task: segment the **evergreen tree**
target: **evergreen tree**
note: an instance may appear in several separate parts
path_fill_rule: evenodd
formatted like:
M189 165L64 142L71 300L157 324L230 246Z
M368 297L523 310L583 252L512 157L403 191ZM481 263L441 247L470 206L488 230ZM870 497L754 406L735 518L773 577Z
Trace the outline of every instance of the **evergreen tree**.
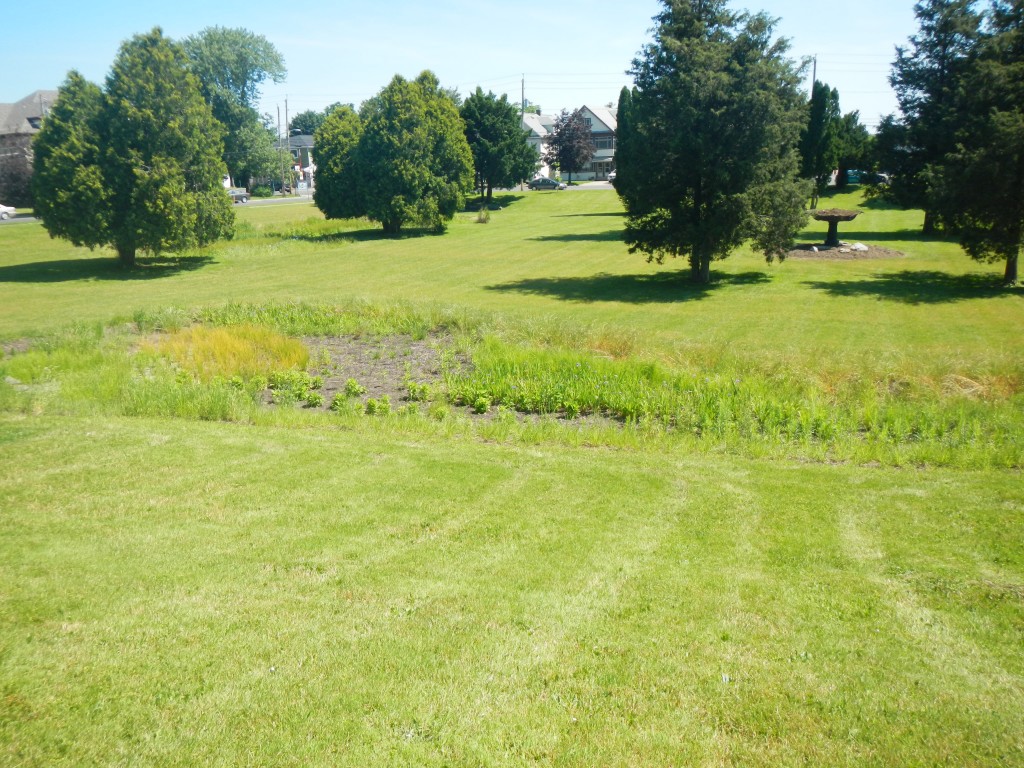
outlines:
M220 183L224 174L222 130L201 95L198 81L190 70L183 50L156 30L123 43L103 91L74 72L69 74L51 114L34 140L34 190L36 212L51 235L90 247L113 245L123 265L133 266L138 250L156 253L206 244L231 233L233 225L231 204Z
M979 42L982 16L976 10L977 0L922 0L913 6L920 26L918 34L910 38L909 46L898 48L890 79L897 96L901 118L884 121L879 131L879 159L884 169L894 173L888 194L898 205L925 209L924 232L929 235L935 228L934 203L929 199L926 171L929 165L938 162L956 147L957 134L970 116L964 112L966 104L963 98L966 77Z
M569 184L572 182L572 174L581 171L592 158L595 150L591 129L586 122L582 110L578 109L570 113L564 108L554 121L552 134L548 144L548 150L545 156L545 161L548 165L558 168L560 172L568 173Z
M363 124L358 114L349 105L334 109L326 118L313 136L317 154L317 183L314 192L314 203L329 218L352 218L365 215L359 190L360 173L356 167L355 156L363 130Z
M529 177L537 167L538 155L527 141L528 131L523 129L518 109L508 101L504 94L499 98L490 92L485 95L478 86L475 93L466 99L459 110L465 124L465 134L473 155L477 186L486 200L490 203L494 187L510 187Z
M963 247L971 257L984 261L1005 261L1004 283L1011 286L1019 281L1019 256L1024 243L1024 0L998 0L993 5L987 29L961 94L966 117L957 135L955 148L929 167L925 174L931 195L942 220L956 232Z
M841 118L838 91L819 81L814 81L809 107L808 121L801 133L799 146L801 158L801 176L813 180L814 184L811 208L816 207L818 198L824 191L838 163L840 151L839 125Z
M616 176L613 185L627 208L638 204L637 193L637 182L642 180L646 172L640 165L646 159L650 159L652 153L643 153L643 138L638 132L634 104L637 90L623 87L620 93L616 117L616 152L615 156Z
M317 146L318 167L328 169L327 174L318 171L316 202L328 218L364 216L381 223L385 232L394 234L410 223L441 231L464 203L464 193L472 186L473 158L465 138L463 122L450 92L441 88L434 74L426 70L413 82L397 76L379 94L362 105L357 123L345 109L334 112L317 135L325 141Z
M659 261L667 255L688 257L693 281L710 282L710 261L726 257L747 238L770 259L783 258L806 215L803 208L807 185L798 179L799 163L797 144L807 118L798 69L786 56L787 43L772 39L774 22L764 15L737 14L728 10L725 0L663 0L665 8L656 18L655 41L644 48L632 66L637 89L632 101L634 148L618 162L620 173L636 173L625 199L628 214L626 238L631 248Z

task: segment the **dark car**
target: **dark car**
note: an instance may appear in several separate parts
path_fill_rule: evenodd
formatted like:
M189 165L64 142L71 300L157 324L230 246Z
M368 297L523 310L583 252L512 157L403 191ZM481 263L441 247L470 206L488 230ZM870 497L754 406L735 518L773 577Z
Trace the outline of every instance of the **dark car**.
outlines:
M249 199L249 192L244 188L230 188L228 191L233 202L238 203L247 203Z
M563 190L567 187L564 183L545 177L538 177L528 182L528 187L532 190Z

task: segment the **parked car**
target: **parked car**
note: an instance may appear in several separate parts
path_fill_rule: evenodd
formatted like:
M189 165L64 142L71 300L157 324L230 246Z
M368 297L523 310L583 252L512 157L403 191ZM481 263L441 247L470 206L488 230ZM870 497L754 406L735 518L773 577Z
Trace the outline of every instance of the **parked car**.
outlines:
M852 184L857 184L861 183L864 173L860 170L851 169L847 171L847 183Z
M15 208L8 206L0 205L0 220L6 220L15 216L16 212Z
M249 199L249 192L244 188L230 188L228 191L233 202L238 203L247 203Z
M617 176L617 171L613 170L608 174L607 178L608 182L613 183L614 183L615 180Z
M559 181L545 177L538 177L528 182L528 187L532 190L562 190L566 189L566 185Z

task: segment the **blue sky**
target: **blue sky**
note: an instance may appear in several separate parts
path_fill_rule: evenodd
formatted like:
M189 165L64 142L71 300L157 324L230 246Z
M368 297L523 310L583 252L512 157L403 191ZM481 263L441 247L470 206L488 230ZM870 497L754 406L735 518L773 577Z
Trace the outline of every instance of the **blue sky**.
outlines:
M616 100L633 56L650 37L651 20L661 6L656 0L522 0L498 3L491 0L377 0L289 3L243 0L236 2L177 0L153 4L120 0L37 0L10 4L0 18L0 102L13 102L38 89L57 88L71 68L101 84L123 39L160 25L170 37L181 38L213 25L243 27L266 37L284 56L290 74L284 84L264 84L262 111L284 115L286 97L290 114L340 101L358 104L378 91L397 73L412 78L425 68L435 71L443 85L467 94L478 85L517 101L524 76L527 98L549 112L587 104L600 105ZM754 0L731 5L780 17L777 32L791 41L793 58L817 55L818 78L839 89L842 110L859 109L863 123L874 128L880 115L896 110L887 78L895 47L916 31L911 0L821 0L815 3L793 0Z

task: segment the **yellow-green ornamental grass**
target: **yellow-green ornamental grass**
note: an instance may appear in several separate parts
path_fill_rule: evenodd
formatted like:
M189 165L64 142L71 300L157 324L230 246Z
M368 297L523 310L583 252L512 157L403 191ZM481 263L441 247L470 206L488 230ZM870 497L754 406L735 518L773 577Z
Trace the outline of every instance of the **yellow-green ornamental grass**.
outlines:
M184 370L204 381L217 377L226 378L237 376L247 379L257 376L266 376L276 370L304 369L309 359L308 350L300 340L287 337L271 329L249 325L218 327L193 326L180 329L143 347L171 358Z

